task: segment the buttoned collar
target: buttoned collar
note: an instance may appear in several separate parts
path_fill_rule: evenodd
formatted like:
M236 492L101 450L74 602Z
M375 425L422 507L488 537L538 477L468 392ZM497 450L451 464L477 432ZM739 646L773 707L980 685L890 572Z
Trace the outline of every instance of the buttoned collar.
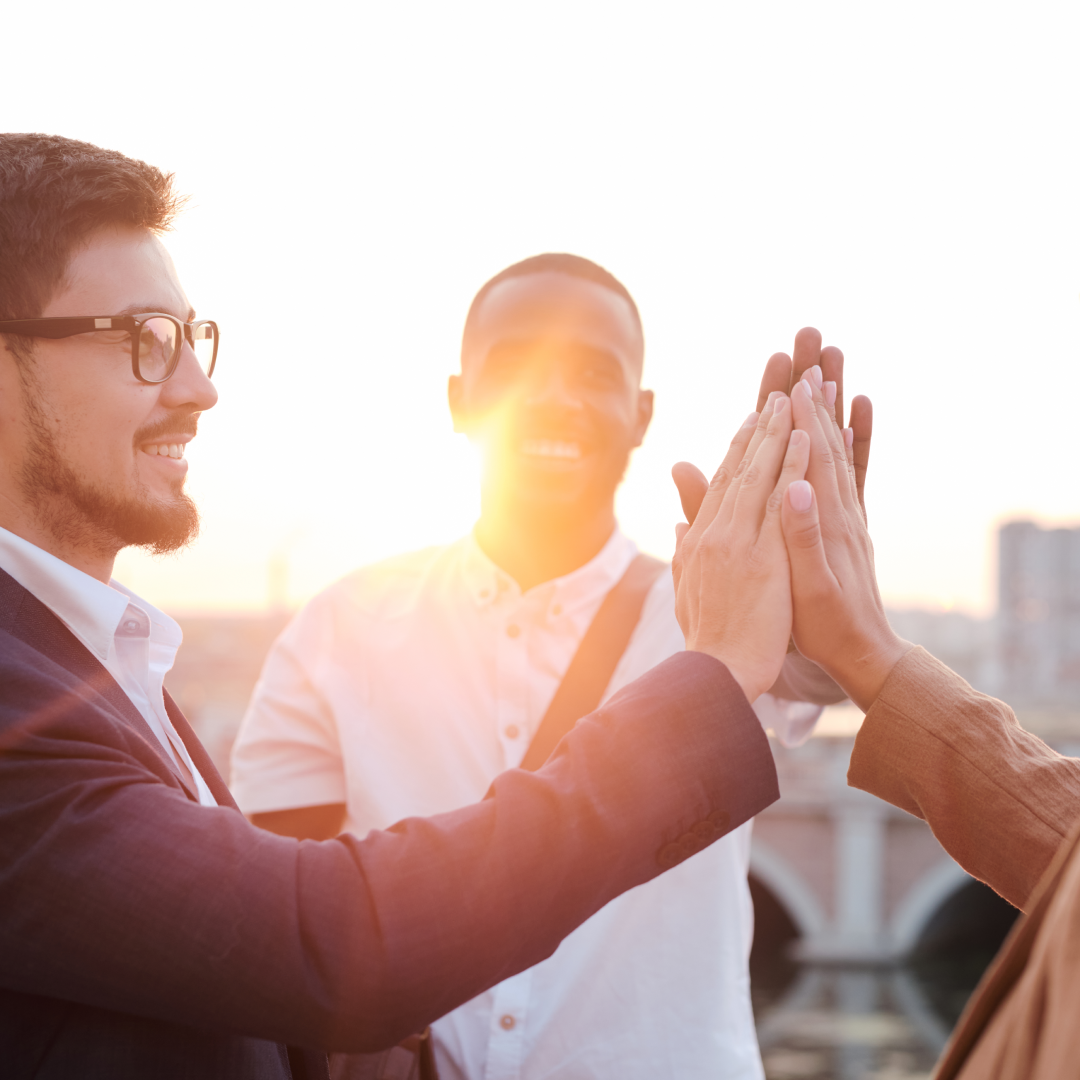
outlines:
M506 602L525 607L540 617L557 618L563 615L573 616L579 607L595 607L596 596L606 593L618 582L637 553L636 545L617 526L601 551L588 562L565 576L538 585L523 594L516 581L494 563L484 551L471 532L463 541L462 571L468 591L479 609Z
M175 650L181 643L182 633L178 624L162 612L114 580L105 584L6 529L0 528L0 567L57 615L86 647L104 664L116 637L150 638Z

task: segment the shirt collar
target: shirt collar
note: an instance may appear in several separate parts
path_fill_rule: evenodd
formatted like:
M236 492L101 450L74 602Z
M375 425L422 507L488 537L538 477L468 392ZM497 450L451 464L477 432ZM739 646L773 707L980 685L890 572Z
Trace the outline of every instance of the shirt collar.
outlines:
M467 587L479 609L495 603L501 596L535 600L544 608L551 609L553 614L569 613L577 606L593 603L598 594L604 594L618 582L637 553L637 546L617 526L603 548L591 560L567 575L539 585L522 595L518 584L488 557L471 533L464 540L463 572Z
M59 617L83 644L104 663L129 605L133 606L149 620L151 637L177 648L182 638L180 627L174 620L114 580L105 584L0 526L0 567Z

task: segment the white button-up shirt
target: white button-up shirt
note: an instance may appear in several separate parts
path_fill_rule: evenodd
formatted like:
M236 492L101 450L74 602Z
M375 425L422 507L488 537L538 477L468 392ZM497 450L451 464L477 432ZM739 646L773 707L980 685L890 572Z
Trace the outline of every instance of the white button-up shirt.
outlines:
M477 802L498 773L518 765L599 605L637 554L634 544L617 531L596 558L567 576L522 592L514 581L491 562L472 537L359 570L314 599L281 635L266 663L233 751L232 791L248 813L338 802L347 803L347 829L360 835L412 815L430 815ZM668 872L616 899L566 938L552 957L480 995L432 1025L442 1080L538 1080L549 1077L690 1078L761 1078L749 991L748 962L754 918L747 883L750 823ZM614 674L607 696L684 647L669 574L662 574L647 598L640 622ZM787 710L768 698L767 724L808 732L821 709L801 704Z
M146 721L169 758L192 777L202 805L217 805L215 800L167 715L163 695L163 680L173 665L183 632L174 620L114 580L105 584L7 530L0 528L0 567L54 613L107 670Z

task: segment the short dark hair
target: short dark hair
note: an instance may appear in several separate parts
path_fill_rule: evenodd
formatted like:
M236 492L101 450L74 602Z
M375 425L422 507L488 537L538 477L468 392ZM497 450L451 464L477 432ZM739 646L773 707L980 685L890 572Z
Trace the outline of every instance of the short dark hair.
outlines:
M159 232L167 231L184 201L173 191L173 177L141 161L86 143L58 136L40 134L0 133L0 319L38 318L61 281L75 249L93 230L106 225L127 225Z
M544 253L524 259L502 270L486 282L475 295L468 312L463 332L462 347L472 331L481 303L495 286L506 280L547 272L558 272L601 285L620 296L628 303L639 330L644 339L642 322L636 303L626 287L610 272L598 264L583 257L567 253Z

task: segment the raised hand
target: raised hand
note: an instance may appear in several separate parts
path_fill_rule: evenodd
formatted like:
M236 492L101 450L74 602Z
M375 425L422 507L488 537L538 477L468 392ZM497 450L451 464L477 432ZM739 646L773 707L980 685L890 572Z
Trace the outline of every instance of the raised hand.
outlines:
M832 414L840 426L843 421L843 353L836 347L822 347L820 333L812 327L805 327L796 334L793 357L785 353L774 353L767 362L760 386L757 408L759 413L773 393L789 394L806 372L818 367L818 384L831 399ZM852 401L850 423L850 457L854 468L857 494L865 517L864 490L872 433L872 405L867 397L859 396ZM690 463L680 462L673 469L673 477L679 490L683 509L688 521L692 523L708 487L704 474Z
M833 346L822 347L821 333L813 327L805 327L796 334L792 356L781 352L772 355L767 362L760 387L757 407L759 411L772 392L781 391L790 395L796 384L816 366L820 369L818 385L826 388L831 396L835 395L830 403L838 425L843 427L844 411L844 357L841 350ZM872 408L869 398L858 396L851 403L852 457L855 471L857 495L865 516L864 488L872 434ZM829 390L829 383L834 384L835 389Z
M895 635L885 615L876 580L873 551L861 503L856 462L850 432L841 432L834 421L833 408L822 390L827 384L819 367L810 367L791 392L795 428L807 434L811 448L806 478L790 484L783 499L782 524L791 567L794 640L800 652L823 668L864 711L873 703L896 662L912 646Z
M790 570L780 522L784 493L789 484L805 476L810 441L805 431L793 431L791 402L785 393L775 392L768 398L760 415L753 414L733 439L727 455L699 502L692 524L676 525L678 543L673 563L677 616L689 649L708 653L724 663L751 702L773 685L782 667L791 630Z

